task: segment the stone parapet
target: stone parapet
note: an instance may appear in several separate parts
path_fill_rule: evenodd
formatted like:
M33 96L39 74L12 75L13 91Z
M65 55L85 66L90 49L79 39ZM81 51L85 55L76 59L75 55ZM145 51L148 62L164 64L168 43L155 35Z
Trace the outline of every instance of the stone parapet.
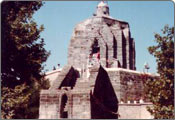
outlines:
M147 110L147 106L151 107L152 105L152 103L139 103L135 104L133 103L129 104L125 103L121 104L120 102L119 106L119 110L118 111L119 115L119 119L153 119L153 117Z

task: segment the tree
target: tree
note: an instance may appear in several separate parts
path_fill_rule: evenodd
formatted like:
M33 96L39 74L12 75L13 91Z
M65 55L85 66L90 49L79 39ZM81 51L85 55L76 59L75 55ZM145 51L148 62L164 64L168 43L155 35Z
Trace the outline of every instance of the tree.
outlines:
M152 46L151 45L148 49L151 55L152 55L157 58L156 59L158 67L157 68L158 72L160 75L159 79L147 79L146 83L145 84L147 89L146 90L146 95L150 100L153 104L153 107L149 107L148 109L151 114L157 119L170 119L174 118L174 114L173 116L174 110L174 27L172 27L170 28L167 24L162 31L163 34L162 35L157 33L155 35L155 40L157 44L158 45Z
M2 88L1 86L2 94L1 104L2 112L2 118L37 118L38 114L39 104L39 93L41 89L48 88L48 81L45 80L43 71L44 67L44 63L47 59L50 53L50 52L46 51L44 47L45 43L43 38L40 38L40 33L44 30L43 26L38 27L36 23L32 18L32 16L43 4L42 2L30 1L32 2L16 1L3 1L1 7L1 21L2 28L1 35L1 50L2 48L1 55L2 64L1 75L1 82Z

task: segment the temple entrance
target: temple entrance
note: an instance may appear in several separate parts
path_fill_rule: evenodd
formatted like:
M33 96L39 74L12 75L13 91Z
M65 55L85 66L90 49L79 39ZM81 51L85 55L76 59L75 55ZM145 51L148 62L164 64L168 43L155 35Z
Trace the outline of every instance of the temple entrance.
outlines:
M94 42L91 47L91 52L89 56L89 65L91 65L91 66L99 64L100 60L100 47L98 43L98 40L95 38Z
M64 94L61 99L60 113L60 118L68 118L68 103L67 105L68 101L68 98L66 94Z

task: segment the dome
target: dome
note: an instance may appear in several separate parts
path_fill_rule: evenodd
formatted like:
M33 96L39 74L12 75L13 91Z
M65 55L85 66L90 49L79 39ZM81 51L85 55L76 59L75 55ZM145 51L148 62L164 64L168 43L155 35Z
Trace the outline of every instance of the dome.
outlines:
M97 6L96 15L99 16L109 16L109 8L107 4L108 3L106 3L103 1L101 1Z
M101 1L98 5L98 7L107 7L109 6L105 3L103 2L105 1Z

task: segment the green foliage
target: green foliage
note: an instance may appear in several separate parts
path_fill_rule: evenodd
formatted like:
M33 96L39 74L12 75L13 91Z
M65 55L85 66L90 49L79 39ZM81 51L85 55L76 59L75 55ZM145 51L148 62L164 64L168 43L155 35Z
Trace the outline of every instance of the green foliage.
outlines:
M155 36L155 40L157 44L157 45L149 47L148 49L150 53L151 54L156 57L157 65L158 65L157 69L159 74L160 74L160 78L156 79L147 78L147 79L145 82L145 87L146 95L150 100L153 104L153 107L149 107L148 109L151 114L157 119L170 119L174 118L174 114L173 116L174 110L174 27L170 28L167 24L162 31L163 34L161 35L156 33Z
M43 64L47 59L50 53L46 51L44 47L45 43L44 44L44 39L40 38L40 33L44 30L43 26L38 27L36 23L32 18L32 16L43 4L42 2L30 1L32 2L16 1L4 1L1 5L1 26L2 24L1 38L2 42L1 46L2 52L1 50L2 57L1 55L2 64L1 79L2 88L1 86L2 92L2 100L1 105L2 111L2 118L38 118L39 98L39 94L40 90L48 88L48 81L44 80L44 76L43 71L44 66Z
M29 87L24 84L20 85L17 85L14 89L6 87L2 87L2 99L1 97L2 105L2 118L4 118L8 119L13 118L15 117L15 113L20 110L25 109L23 110L27 109L29 100L31 93L27 93L27 91ZM22 113L21 114L22 116Z

